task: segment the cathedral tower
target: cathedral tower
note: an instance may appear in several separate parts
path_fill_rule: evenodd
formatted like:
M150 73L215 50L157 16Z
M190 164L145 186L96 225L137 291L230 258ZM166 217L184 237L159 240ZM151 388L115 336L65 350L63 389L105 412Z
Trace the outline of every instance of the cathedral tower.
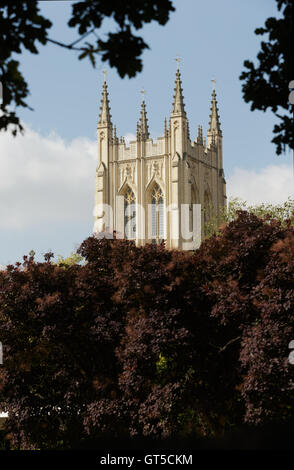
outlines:
M95 196L95 217L94 232L102 234L116 232L118 237L132 239L139 246L149 243L159 243L163 240L167 248L190 250L198 247L201 239L205 234L205 225L210 218L217 217L222 207L226 206L226 187L223 168L222 137L215 90L212 91L211 111L207 136L207 144L200 125L194 142L190 138L189 124L185 109L181 76L178 60L175 82L173 102L168 124L165 118L163 133L155 142L150 138L144 90L136 133L136 139L127 146L123 138L118 138L116 130L112 123L111 118L106 77L104 79L98 127L98 163L96 171Z

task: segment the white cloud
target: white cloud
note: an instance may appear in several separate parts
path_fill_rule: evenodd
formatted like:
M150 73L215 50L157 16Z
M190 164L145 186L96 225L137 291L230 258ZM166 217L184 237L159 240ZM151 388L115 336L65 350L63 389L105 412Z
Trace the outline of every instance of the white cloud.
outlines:
M26 126L25 135L14 138L10 133L1 134L0 143L0 228L22 229L33 224L42 224L42 222L70 221L84 220L92 217L92 212L94 205L94 182L96 162L96 143L85 138L77 138L68 143L54 133L44 137Z
M248 170L237 168L234 171L227 179L227 192L229 198L237 197L248 202L250 204L258 204L263 202L277 204L284 202L290 197L294 200L294 183L293 170L291 166L286 164L282 164L278 165L270 165L258 171Z
M77 223L92 220L94 204L94 182L97 157L97 149L96 142L85 138L79 138L67 142L54 133L45 137L27 127L25 136L12 137L10 133L1 133L0 146L0 229L7 229L20 230L44 224L58 227L60 223L66 224L72 222ZM294 197L294 181L292 169L290 165L281 164L268 166L258 171L252 171L236 168L227 180L227 191L229 197L238 197L252 204L263 202L279 203L285 201L290 196ZM135 139L134 134L126 134L126 142Z
M136 136L132 133L128 133L124 136L127 147L131 141L136 141Z

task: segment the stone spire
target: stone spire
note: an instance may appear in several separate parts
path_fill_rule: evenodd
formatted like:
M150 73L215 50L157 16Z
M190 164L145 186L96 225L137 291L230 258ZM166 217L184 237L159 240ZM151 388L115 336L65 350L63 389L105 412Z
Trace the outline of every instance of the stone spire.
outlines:
M202 127L200 124L198 127L198 130L197 143L202 144L203 144L203 132Z
M190 139L190 131L189 122L187 119L187 135L189 141Z
M136 140L139 141L140 139L140 126L139 122L137 122L136 135Z
M182 95L183 90L182 87L181 76L179 67L179 63L180 59L177 59L178 65L176 75L175 85L174 92L174 98L173 105L172 114L178 114L186 116L186 113L184 107L185 107L183 99L183 93Z
M222 132L220 126L220 121L219 119L216 95L214 87L212 93L212 98L210 111L211 111L209 124L209 128L208 133L213 134L217 134L222 135Z
M115 125L114 127L113 138L113 142L114 144L118 144L118 140L119 140L117 136L117 130Z
M164 123L164 137L166 137L167 139L168 135L167 122L167 120L165 116Z
M102 94L101 104L100 109L100 113L99 117L98 126L103 127L112 125L111 120L110 108L109 104L108 93L106 78L106 72L104 69L104 80Z
M146 110L145 101L144 94L145 96L146 91L143 89L141 92L143 96L141 107L141 113L140 117L139 130L140 138L143 140L147 140L149 137L149 131L147 122L148 122Z

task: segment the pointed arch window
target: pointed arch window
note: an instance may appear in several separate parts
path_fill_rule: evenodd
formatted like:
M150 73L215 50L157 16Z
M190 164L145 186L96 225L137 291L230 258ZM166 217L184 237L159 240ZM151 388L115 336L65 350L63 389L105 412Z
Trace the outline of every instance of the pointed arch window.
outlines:
M164 236L164 199L162 191L160 187L156 184L153 189L151 195L151 223L152 243L159 243L163 240Z
M135 239L136 237L136 201L135 196L133 192L129 187L125 194L124 199L124 227L125 237L128 239Z

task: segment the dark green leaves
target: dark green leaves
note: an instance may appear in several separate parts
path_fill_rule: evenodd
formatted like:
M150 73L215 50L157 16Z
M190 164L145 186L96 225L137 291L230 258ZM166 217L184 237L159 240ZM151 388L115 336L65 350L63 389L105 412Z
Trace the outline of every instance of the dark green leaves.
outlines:
M254 34L261 35L268 35L267 41L261 41L261 50L257 56L258 61L257 65L250 61L246 60L243 65L247 70L243 71L239 78L243 81L242 89L244 100L251 103L251 111L256 109L266 111L269 107L282 122L274 127L274 134L276 134L272 141L276 146L276 153L281 154L288 147L294 149L294 125L292 116L293 108L290 104L288 98L289 93L288 86L290 81L294 79L294 64L293 41L294 33L293 16L293 2L289 0L277 0L279 10L283 9L283 17L279 19L271 17L266 20L265 27L257 28ZM278 113L279 108L288 111L284 114Z
M147 44L141 38L131 34L130 28L128 26L126 30L116 33L110 33L107 41L98 40L98 45L99 44L103 61L108 61L111 67L117 68L119 74L122 78L127 75L131 77L135 76L137 72L142 70L142 61L140 57L144 49L148 48Z
M156 21L163 26L169 20L169 13L175 10L171 0L131 0L127 2L122 2L119 0L108 0L107 2L103 0L86 0L86 1L74 3L72 11L72 17L68 23L70 27L79 26L79 34L84 34L90 27L100 28L104 17L112 17L122 30L128 25L131 25L138 29L142 28L144 24L152 21Z
M48 31L52 25L49 20L39 14L38 0L22 0L15 2L8 0L1 0L0 5L0 80L3 85L3 93L4 99L1 107L0 130L6 130L12 125L12 131L14 135L23 130L20 122L12 106L29 107L25 100L29 94L29 87L18 68L19 63L10 57L14 54L21 54L24 48L33 53L38 53L38 43L45 44L50 42L61 47L79 52L79 59L88 58L94 68L100 59L116 69L121 77L133 77L142 70L142 53L148 46L140 36L134 35L133 29L139 29L153 20L163 25L168 21L170 12L175 10L170 0L132 0L125 2L118 0L90 0L72 3L72 16L68 23L69 27L76 27L80 36L72 44L66 44L61 41L48 37ZM116 27L116 32L110 32L106 40L102 39L99 33L105 18L112 18ZM85 37L92 38L92 43L88 40L84 42Z
M51 26L51 22L40 15L38 5L36 1L26 0L22 0L17 2L5 1L1 1L0 18L0 29L1 33L0 46L0 80L3 86L3 103L1 106L0 129L7 130L10 126L14 135L23 130L21 123L12 106L29 107L26 100L29 94L29 90L28 85L25 80L19 69L19 62L12 58L15 53L20 54L24 48L28 50L32 53L38 53L37 43L46 44L47 33Z

